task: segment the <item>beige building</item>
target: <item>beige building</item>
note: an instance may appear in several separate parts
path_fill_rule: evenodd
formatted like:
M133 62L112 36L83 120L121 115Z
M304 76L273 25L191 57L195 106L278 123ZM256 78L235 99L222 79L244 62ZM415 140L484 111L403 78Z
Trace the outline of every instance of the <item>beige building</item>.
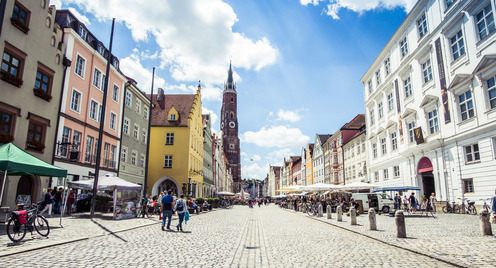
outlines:
M1 23L0 49L3 55L2 60L0 78L0 115L2 119L0 123L0 144L11 142L34 156L47 162L52 163L57 124L62 82L62 75L65 68L63 64L64 60L63 47L59 42L62 34L60 28L55 23L55 6L49 6L49 1L18 0L16 1L5 1L4 17ZM29 195L32 202L43 199L43 189L48 187L50 178L35 176L8 176L1 206L14 207L17 196L22 195Z

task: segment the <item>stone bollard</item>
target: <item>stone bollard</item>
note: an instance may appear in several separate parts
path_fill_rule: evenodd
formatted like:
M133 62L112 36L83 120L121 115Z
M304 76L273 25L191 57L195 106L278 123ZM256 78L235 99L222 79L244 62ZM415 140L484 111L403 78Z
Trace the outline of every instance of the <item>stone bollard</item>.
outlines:
M323 208L322 204L319 204L318 209L318 217L323 217Z
M370 208L368 212L369 220L369 230L377 230L376 213L375 209L374 208Z
M302 208L303 213L304 213L308 212L306 210L306 204L303 204L303 210Z
M496 224L496 214L494 213L492 213L491 216L492 221L490 221L494 224Z
M492 229L490 221L489 222L490 215L489 211L485 209L484 209L480 212L479 217L480 221L481 233L483 235L492 235Z
M396 228L397 238L406 238L406 231L405 220L404 215L402 210L397 210L395 214L395 218Z
M351 222L350 220L351 225L357 225L356 213L356 209L353 207L350 208L350 212Z
M326 211L327 217L327 219L332 219L332 209L330 205L327 205Z
M337 221L340 221L341 223L342 219L342 208L343 207L339 206L337 208Z

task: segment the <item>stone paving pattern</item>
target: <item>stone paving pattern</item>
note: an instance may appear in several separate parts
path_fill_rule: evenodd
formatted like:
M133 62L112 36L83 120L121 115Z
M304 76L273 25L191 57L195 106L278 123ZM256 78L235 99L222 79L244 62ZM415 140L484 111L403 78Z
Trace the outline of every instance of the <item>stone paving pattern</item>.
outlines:
M395 266L426 267L454 267L449 263L438 260L447 260L459 266L476 267L494 267L495 238L478 234L478 217L465 215L440 215L436 218L406 218L408 239L395 239L394 218L379 215L377 224L379 231L367 231L368 215L358 217L359 226L349 226L349 218L345 216L340 224L334 219L310 217L303 213L279 208L273 204L251 209L245 206L237 206L228 210L223 209L191 216L191 220L183 228L186 232L161 232L158 218L114 221L103 218L70 217L63 220L64 228L53 228L48 239L37 236L19 244L11 243L4 231L0 232L0 267L32 267L34 261L38 267L115 267L119 266L136 267L390 267ZM424 255L406 250L401 247L413 247ZM50 225L56 226L59 220L50 217ZM173 227L177 222L177 218L173 217Z

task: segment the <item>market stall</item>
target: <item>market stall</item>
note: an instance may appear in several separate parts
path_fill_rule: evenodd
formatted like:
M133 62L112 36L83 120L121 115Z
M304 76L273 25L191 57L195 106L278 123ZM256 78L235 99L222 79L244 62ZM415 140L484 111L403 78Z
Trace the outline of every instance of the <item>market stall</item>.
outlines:
M124 180L112 174L107 174L98 178L98 191L113 191L113 218L118 220L123 219L133 218L137 217L137 206L139 205L142 186ZM71 188L87 190L91 190L93 187L94 180L85 180L83 181L77 181L69 182L69 187Z

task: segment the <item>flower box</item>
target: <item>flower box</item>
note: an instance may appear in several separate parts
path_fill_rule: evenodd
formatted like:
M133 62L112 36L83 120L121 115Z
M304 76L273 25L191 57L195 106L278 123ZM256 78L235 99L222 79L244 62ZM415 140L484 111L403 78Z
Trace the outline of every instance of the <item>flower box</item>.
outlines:
M10 18L12 24L17 28L23 32L27 34L29 30L30 29L17 18L12 17L11 20Z
M0 133L0 144L5 144L13 141L14 139L14 137L8 134L6 134Z
M31 149L33 149L38 151L42 151L45 147L46 146L42 143L37 141L28 141L27 143L27 147Z
M3 70L1 70L0 73L1 79L14 85L18 87L21 87L23 83L22 79Z
M52 96L44 91L38 88L34 88L33 91L35 96L37 96L47 101L50 101L52 98Z

